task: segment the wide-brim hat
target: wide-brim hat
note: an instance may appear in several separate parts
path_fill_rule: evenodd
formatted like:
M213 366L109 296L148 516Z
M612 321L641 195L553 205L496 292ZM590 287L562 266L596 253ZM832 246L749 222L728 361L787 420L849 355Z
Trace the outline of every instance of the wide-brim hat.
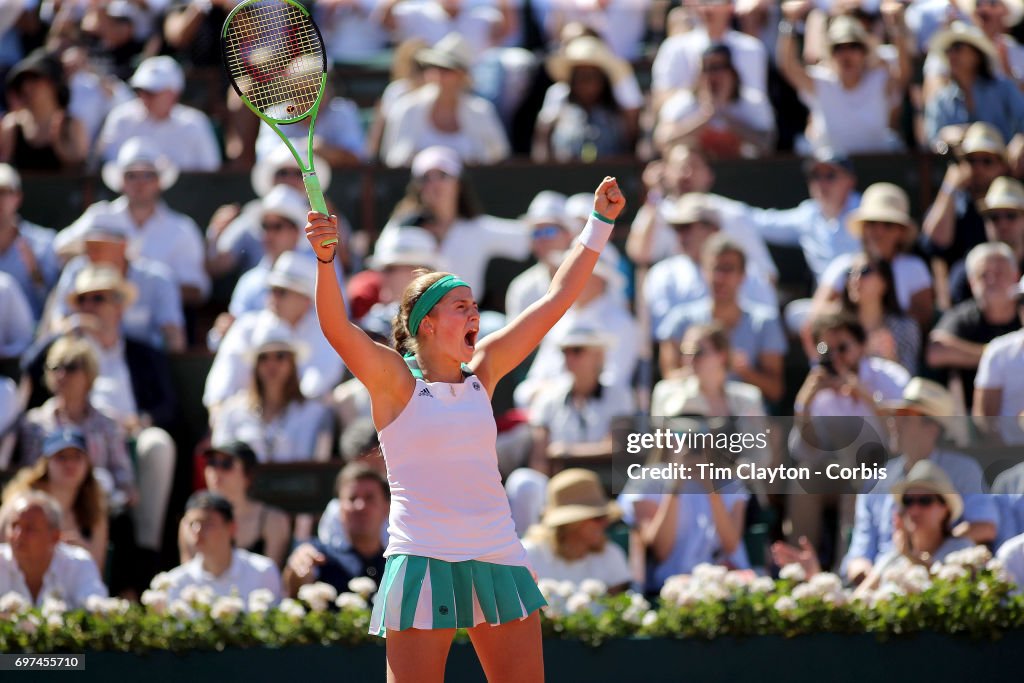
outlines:
M312 300L315 295L316 263L311 257L301 255L293 251L287 251L279 256L275 262L267 279L268 288L279 287L306 296Z
M845 44L861 44L866 49L870 49L872 41L867 31L859 20L849 15L841 15L834 18L829 25L827 32L827 39L829 47Z
M1001 0L1001 4L1006 7L1008 11L1003 21L1004 27L1015 27L1024 17L1024 3L1020 0ZM976 9L976 0L958 0L957 3L965 14L969 16L973 15Z
M892 495L898 505L900 505L902 496L906 491L915 488L924 489L941 496L950 512L949 523L953 524L959 519L963 512L963 498L957 491L946 473L940 466L928 459L916 462L904 479L892 486Z
M1024 211L1024 184L1012 177L1002 176L992 182L983 200L978 203L978 208L983 214L990 211L1004 209Z
M297 226L301 230L305 225L310 208L307 196L290 186L278 185L265 195L261 201L257 216L260 220L268 214L280 216Z
M127 280L116 270L112 267L104 265L88 265L80 271L75 277L73 286L67 295L67 302L69 306L73 306L77 297L82 294L105 291L113 291L119 293L124 307L129 307L136 300L138 292L136 286Z
M474 58L472 47L459 33L449 33L436 43L433 47L420 50L416 55L417 61L423 66L431 66L468 72L473 64Z
M310 351L309 346L304 342L296 337L295 333L281 321L268 321L257 327L253 333L246 355L248 362L254 363L260 354L275 351L285 351L293 354L297 365L308 359Z
M867 188L863 193L859 207L852 212L847 221L848 229L851 235L860 238L863 233L863 223L870 221L896 223L904 226L906 230L904 245L909 245L917 235L917 224L910 214L909 199L903 189L891 183L875 183Z
M381 270L389 266L418 266L433 270L439 270L441 261L436 238L428 231L422 228L411 226L404 226L391 231L385 231L378 240L373 254L366 259L367 266L375 270Z
M158 175L160 188L164 192L175 184L179 176L179 171L172 161L154 149L153 144L140 136L125 141L119 149L116 159L106 162L102 167L101 176L104 183L111 191L119 193L123 190L124 174L128 170L139 169L154 170Z
M251 186L258 197L265 197L275 185L274 178L277 171L283 168L298 169L299 165L295 158L288 148L284 144L274 147L272 151L263 159L255 163L250 174ZM314 154L313 161L322 190L326 192L330 186L332 178L332 169L322 157Z
M946 50L955 43L964 43L977 49L987 58L991 71L998 71L998 56L995 46L981 30L974 26L961 21L955 21L947 28L937 33L930 42L927 52L936 54L941 60L946 60Z
M957 404L951 393L942 385L934 381L915 376L908 383L904 389L902 398L879 402L879 412L897 416L908 413L925 416L941 424L950 438L959 444L966 439L966 417L958 416Z
M1008 162L1008 153L1005 141L1000 131L990 124L985 122L976 122L968 126L960 143L958 151L963 156L978 153L989 153L995 155Z
M619 57L599 38L591 36L581 36L570 41L562 50L548 58L546 65L547 70L552 79L556 81L569 82L573 67L586 65L599 67L605 73L612 84L616 84L632 75L632 68L629 63Z
M545 527L554 528L581 521L602 517L606 517L613 521L621 517L621 511L617 504L606 497L602 484L594 472L580 468L569 468L555 475L548 482L546 508L540 523Z

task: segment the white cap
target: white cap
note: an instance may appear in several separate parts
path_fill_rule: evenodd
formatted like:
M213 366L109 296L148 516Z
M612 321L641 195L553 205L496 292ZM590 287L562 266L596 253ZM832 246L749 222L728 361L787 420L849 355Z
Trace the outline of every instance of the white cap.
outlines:
M374 254L367 259L367 265L377 271L392 265L419 266L433 270L440 269L440 257L436 238L425 229L411 226L407 226L383 232L376 245Z
M521 219L531 224L544 223L555 223L561 226L566 227L566 196L560 193L546 190L537 194L531 202L526 213Z
M138 67L129 82L132 87L152 92L157 92L169 90L179 93L184 89L185 80L183 70L176 60L168 56L156 56L144 60Z
M278 287L292 291L312 299L315 293L316 264L311 257L301 255L293 251L289 251L280 255L276 261L267 280L268 287Z
M14 167L6 163L0 163L0 187L5 188L10 188L16 190L21 190L21 182L20 175Z
M291 351L294 355L297 363L303 362L309 355L309 346L298 339L294 332L282 321L263 318L259 326L254 330L249 347L250 362L254 362L260 353L278 350Z
M422 177L432 170L439 170L458 178L462 170L462 162L457 152L448 147L438 146L432 146L421 151L414 157L411 167L413 177L418 178Z
M305 195L299 192L292 187L284 185L277 185L262 199L259 214L260 219L269 214L280 215L302 229L306 223L307 215L310 209L308 201Z

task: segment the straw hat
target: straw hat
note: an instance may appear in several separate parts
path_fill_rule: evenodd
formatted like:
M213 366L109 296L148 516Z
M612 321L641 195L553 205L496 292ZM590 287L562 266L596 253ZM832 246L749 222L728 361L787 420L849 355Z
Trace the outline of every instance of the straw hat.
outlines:
M179 172L176 166L166 157L153 147L152 143L141 137L134 137L124 142L118 151L116 159L107 162L102 166L101 176L105 185L114 192L120 193L123 189L124 175L127 171L143 169L157 171L161 190L165 191L174 185L178 178Z
M275 186L274 177L278 170L285 169L298 169L299 165L292 154L284 144L276 147L263 159L256 162L252 169L250 177L252 188L258 197L264 197ZM326 192L330 186L332 178L331 166L319 155L314 155L313 161L322 190Z
M683 195L674 202L662 204L661 213L664 220L671 225L683 225L698 222L706 223L720 227L722 222L720 213L712 204L707 193L691 192Z
M123 305L126 309L134 302L137 296L137 290L134 284L127 282L118 271L108 265L88 265L78 272L75 278L73 287L67 296L68 305L72 308L78 295L95 292L110 291L117 292L121 296Z
M453 32L445 36L432 47L419 51L416 56L417 61L426 68L431 66L468 72L474 61L473 50L469 43L458 33Z
M404 226L383 233L376 243L374 254L367 259L367 265L374 270L381 270L388 266L400 265L426 268L432 270L439 270L441 260L436 239L430 232L422 228L410 226Z
M1008 157L1006 145L1002 135L993 125L983 122L975 122L967 128L959 147L960 154L965 156L974 153L991 153L1006 161Z
M830 47L846 44L858 44L864 46L867 50L870 46L871 40L862 23L854 17L847 15L840 15L832 20L827 31L827 39Z
M907 474L905 479L895 484L892 489L892 495L897 505L901 504L902 495L908 490L914 488L925 489L941 496L950 512L949 523L953 524L963 513L963 499L957 491L946 473L940 466L928 459L924 459L916 463Z
M958 43L965 43L977 49L988 59L990 67L993 71L998 71L998 58L995 47L992 43L979 28L961 21L955 21L946 29L936 34L928 48L929 53L934 53L944 60L946 59L945 52L952 45Z
M1006 7L1008 11L1003 22L1005 27L1015 27L1024 17L1024 3L1020 0L1001 0L1001 4ZM958 0L957 4L961 7L962 11L968 16L973 15L976 9L976 0Z
M307 197L292 187L285 185L277 185L263 197L258 214L260 220L268 214L280 216L302 229L306 223L307 215L310 209Z
M572 40L559 52L549 58L546 65L549 74L554 81L569 82L573 67L584 65L595 66L604 71L613 85L632 75L632 69L629 63L615 55L601 39L590 36L582 36Z
M929 417L942 424L948 436L958 443L962 443L966 439L965 426L965 418L957 416L956 402L951 393L942 385L934 381L914 376L904 388L902 398L878 403L880 411L894 415L913 414Z
M848 220L848 229L851 234L858 238L862 236L862 222L873 221L895 223L903 225L906 229L907 236L904 244L910 244L917 232L917 224L910 215L909 200L905 191L901 188L891 183L883 183L872 184L863 193L860 205L850 216Z
M267 284L269 288L279 287L313 299L315 293L316 265L311 257L301 255L293 251L287 251L278 257L267 279Z
M1004 176L993 181L982 202L979 202L979 208L983 213L994 210L1005 209L1024 211L1024 184L1013 178Z
M569 468L555 475L548 481L546 509L540 524L549 528L554 528L577 522L600 517L607 517L613 520L620 518L621 513L617 504L608 500L600 481L595 472L579 468Z
M255 329L246 355L249 362L254 363L260 354L275 351L284 351L292 353L295 357L296 363L303 363L309 356L309 346L298 339L293 331L282 322L278 320L269 320Z

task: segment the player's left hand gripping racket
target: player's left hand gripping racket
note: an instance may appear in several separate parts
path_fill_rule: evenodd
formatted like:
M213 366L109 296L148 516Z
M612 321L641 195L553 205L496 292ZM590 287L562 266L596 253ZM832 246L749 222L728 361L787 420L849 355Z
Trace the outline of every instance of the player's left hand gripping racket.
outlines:
M327 79L327 59L322 37L307 9L292 0L246 0L229 12L222 30L222 55L231 84L246 106L277 133L294 156L302 172L304 184L312 209L323 214L328 213L313 161L314 126ZM307 118L309 122L306 158L302 157L279 126L299 122ZM338 242L337 237L322 242L321 247Z

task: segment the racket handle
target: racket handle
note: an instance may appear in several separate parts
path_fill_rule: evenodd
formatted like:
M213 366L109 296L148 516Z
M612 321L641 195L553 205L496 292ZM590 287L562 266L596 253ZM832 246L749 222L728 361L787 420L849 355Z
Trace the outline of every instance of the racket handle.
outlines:
M315 211L325 215L329 214L323 195L319 179L314 170L303 174L303 181L311 207ZM321 242L321 246L327 246L338 242L338 238L332 238Z

